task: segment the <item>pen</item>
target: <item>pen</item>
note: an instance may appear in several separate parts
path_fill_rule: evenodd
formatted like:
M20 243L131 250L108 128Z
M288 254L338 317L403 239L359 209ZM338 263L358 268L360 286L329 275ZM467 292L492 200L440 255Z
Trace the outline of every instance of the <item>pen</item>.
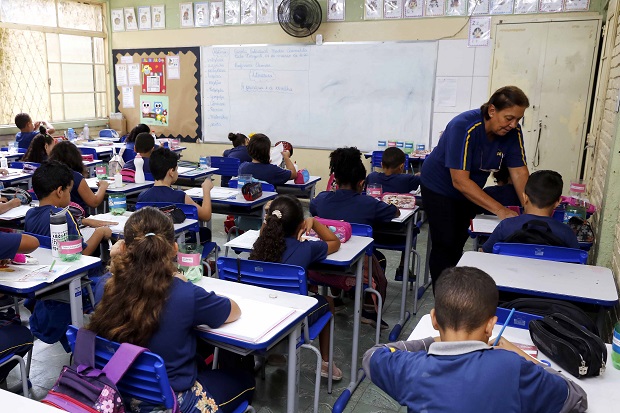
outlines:
M515 308L512 308L512 309L505 321L505 322L496 339L493 345L493 346L497 346L503 333L505 329L509 323L515 311Z
M56 262L56 260L53 260L53 261L48 271L48 272L52 272L52 270Z

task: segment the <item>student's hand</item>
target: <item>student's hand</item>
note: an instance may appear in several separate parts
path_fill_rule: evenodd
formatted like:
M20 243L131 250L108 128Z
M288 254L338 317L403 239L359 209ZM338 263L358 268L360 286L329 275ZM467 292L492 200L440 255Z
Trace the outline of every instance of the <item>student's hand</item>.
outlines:
M118 222L108 221L99 220L90 218L86 218L82 220L83 224L93 228L106 227L118 225Z
M283 157L286 158L290 158L290 152L287 150L285 150L281 152Z
M110 257L114 257L119 255L122 253L122 249L124 245L125 241L123 239L118 241L112 246L112 247L110 250Z
M203 190L203 191L207 191L207 193L210 193L210 191L213 187L213 182L208 176L203 182L201 186Z
M0 169L0 175L5 176L7 176L9 173L9 171L5 169Z
M98 180L97 183L97 187L106 191L109 186L109 182L106 180Z
M310 230L312 230L314 223L314 219L313 217L309 217L304 220L304 221L303 225L298 234L297 239L302 242L302 237L309 234Z
M504 208L499 209L496 213L497 216L502 220L504 219L518 216L518 213L510 209L504 207Z
M110 228L106 226L107 227L101 227L97 228L95 232L100 232L102 235L103 239L110 239L112 236L112 232Z
M539 362L509 341L503 337L501 337L499 343L494 347L506 350L511 351L524 358L535 363ZM494 338L488 342L492 346L496 338Z
M8 201L8 199L4 197L0 197L0 203L7 203Z
M42 121L38 121L34 123L34 129L38 131L39 128L43 122Z
M21 201L17 198L14 198L7 202L7 203L11 208L15 208L21 205Z

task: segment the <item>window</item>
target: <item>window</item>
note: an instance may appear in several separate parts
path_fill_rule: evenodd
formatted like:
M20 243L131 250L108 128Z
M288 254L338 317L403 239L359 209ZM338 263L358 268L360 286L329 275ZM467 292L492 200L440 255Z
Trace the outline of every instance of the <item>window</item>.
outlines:
M49 119L54 122L107 117L107 82L105 34L103 24L103 4L62 0L0 0L0 88L0 125L12 124L16 113L28 112L34 120Z

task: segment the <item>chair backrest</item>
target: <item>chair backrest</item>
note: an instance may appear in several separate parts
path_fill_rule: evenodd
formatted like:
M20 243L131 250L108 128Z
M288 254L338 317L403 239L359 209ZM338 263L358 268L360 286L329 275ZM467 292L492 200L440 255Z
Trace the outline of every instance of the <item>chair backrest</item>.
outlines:
M94 160L98 160L98 156L95 148L81 147L79 147L80 152L84 155L92 155Z
M306 272L302 267L284 264L249 260L243 260L230 257L220 257L217 261L218 277L222 279L271 289L285 292L303 295L307 295L307 285Z
M144 172L145 180L146 181L154 181L154 179L152 173Z
M132 149L125 147L125 149L123 152L122 159L123 157L124 162L128 162L136 157L136 152ZM116 150L116 153L119 153L119 150Z
M266 182L260 181L262 190L265 192L276 192L275 190L275 186L271 184ZM232 179L228 181L228 187L231 188L238 188L238 183L237 179Z
M9 165L10 168L19 169L23 169L25 163L26 164L31 165L36 168L37 168L41 165L40 163L30 162L25 162L17 161L15 162L11 162Z
M374 168L382 168L382 161L383 151L373 151L371 157L371 167ZM409 159L408 155L405 155L405 159L404 170L407 171L409 170Z
M162 404L169 409L174 406L174 400L175 396L171 388L163 360L159 355L146 351L139 356L118 383L117 386L119 390L125 398L134 398L156 404ZM95 367L101 369L104 367L121 345L120 344L97 336L95 342ZM69 326L67 332L67 336L72 352L74 349L78 329L74 326Z
M513 256L561 262L586 264L588 257L588 253L580 249L553 246L530 244L507 243L496 243L493 247L493 253L502 255Z
M509 322L508 326L518 328L524 329L528 329L529 322L533 320L542 319L543 317L541 316L518 311L515 311L512 318ZM498 307L496 310L496 315L498 318L496 324L500 324L503 325L511 311L511 309Z
M30 235L38 239L41 248L51 249L51 237L36 234L27 232L24 232L25 234Z
M238 158L228 157L211 156L211 167L219 170L212 172L217 175L230 176L237 176L240 164L240 160Z
M187 219L194 219L199 221L187 228L187 230L195 232L200 232L200 221L198 217L198 213L196 205L190 205L182 203L174 203L175 206L180 209L184 212ZM157 208L172 205L168 202L137 202L136 205L136 211L146 206L152 206Z

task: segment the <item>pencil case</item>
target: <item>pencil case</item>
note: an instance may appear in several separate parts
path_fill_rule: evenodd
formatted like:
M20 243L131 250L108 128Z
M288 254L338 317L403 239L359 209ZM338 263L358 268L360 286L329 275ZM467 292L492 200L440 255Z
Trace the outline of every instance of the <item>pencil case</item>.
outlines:
M540 320L534 320L530 322L529 327L531 338L535 345L548 357L570 374L578 378L598 376L605 372L607 356L607 349L603 341L596 335L563 314L555 313Z
M295 180L295 184L303 184L308 182L310 178L310 176L309 172L305 169L301 169L297 171L297 174Z
M262 187L261 183L257 182L253 182L249 183L245 183L241 189L242 194L245 200L250 201L254 201L262 196Z
M411 209L415 208L415 197L413 194L383 193L381 200L386 203L394 205L400 209Z
M337 236L341 243L345 243L351 238L352 232L352 228L350 223L344 221L334 220L319 218L314 218L319 222L324 225L329 229ZM317 237L317 233L312 230L309 234L310 236Z

